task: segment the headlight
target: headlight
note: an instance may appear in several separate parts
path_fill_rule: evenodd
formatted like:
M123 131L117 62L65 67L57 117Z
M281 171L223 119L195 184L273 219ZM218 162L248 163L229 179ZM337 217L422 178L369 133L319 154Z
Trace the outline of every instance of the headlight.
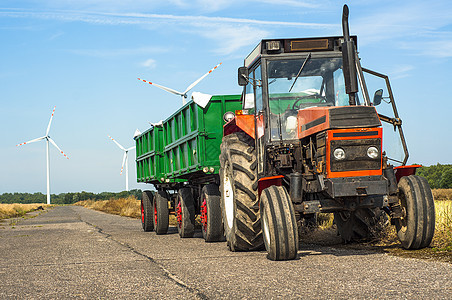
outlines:
M232 112L229 111L225 113L223 117L224 121L227 122L228 122L235 118L235 114Z
M367 149L367 153L368 157L369 157L373 159L374 159L378 158L379 152L377 148L373 146L372 146Z
M341 160L345 159L345 152L342 148L338 148L334 150L333 155L336 160Z

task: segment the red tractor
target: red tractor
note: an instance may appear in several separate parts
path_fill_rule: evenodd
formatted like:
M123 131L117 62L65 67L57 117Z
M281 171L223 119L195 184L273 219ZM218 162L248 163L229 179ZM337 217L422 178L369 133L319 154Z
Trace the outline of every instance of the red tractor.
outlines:
M392 224L396 227L402 246L407 249L417 249L429 246L434 233L435 221L434 203L430 187L425 179L414 175L418 165L407 166L408 152L391 88L387 76L361 67L357 51L357 37L349 35L348 22L348 8L345 4L342 17L343 36L333 37L262 40L245 59L244 64L238 71L238 84L244 87L242 98L243 109L229 115L229 122L225 125L220 158L220 181L221 203L226 240L231 251L248 251L265 247L271 260L288 260L296 258L299 242L298 227L314 223L319 212L334 213L334 221L344 242L365 240L375 235L389 216ZM383 89L378 89L371 101L365 79L374 82L376 78L384 82L388 97L383 97ZM392 155L396 146L385 139L395 132L404 151L401 159Z

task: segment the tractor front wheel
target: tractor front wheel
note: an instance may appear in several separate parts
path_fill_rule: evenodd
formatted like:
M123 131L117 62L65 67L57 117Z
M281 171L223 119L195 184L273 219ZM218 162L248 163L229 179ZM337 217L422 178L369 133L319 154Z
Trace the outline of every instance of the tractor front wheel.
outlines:
M297 258L298 246L298 233L297 224L292 203L288 194L285 188L280 186L271 186L262 191L260 202L261 221L262 223L264 241L268 259L277 261L282 260L291 260Z
M435 226L435 212L433 196L429 185L426 179L418 176L411 175L401 178L398 184L399 192L399 199L402 211L402 217L394 220L398 236L403 248L408 249L420 249L429 246L433 238Z

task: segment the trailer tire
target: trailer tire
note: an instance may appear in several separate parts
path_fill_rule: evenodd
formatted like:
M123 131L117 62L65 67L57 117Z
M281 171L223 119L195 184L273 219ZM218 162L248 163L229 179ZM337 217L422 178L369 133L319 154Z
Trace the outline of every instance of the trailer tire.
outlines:
M263 231L263 238L267 253L267 258L274 261L287 260L292 260L297 257L298 247L298 229L293 206L289 196L285 188L281 186L270 186L262 191L260 199L260 205L261 219Z
M359 208L354 211L334 212L334 223L336 224L338 232L344 243L367 241L378 239L387 223L388 218L385 212L379 208Z
M216 184L209 184L202 187L201 198L201 203L200 207L202 231L205 242L216 242L224 240L224 232L222 220L221 205L221 197L218 185Z
M166 234L168 230L169 220L168 198L168 194L164 191L158 191L155 196L154 201L154 228L157 235Z
M262 249L263 245L262 233L260 215L258 208L257 162L253 139L243 132L237 132L223 137L221 147L220 162L221 166L220 171L220 181L221 203L222 212L223 216L224 230L228 246L231 251L248 251Z
M190 188L181 188L178 192L176 200L176 207L175 205L177 223L177 227L180 238L186 238L193 237L194 233L195 219L195 210L193 196L192 192Z
M401 178L398 184L399 194L399 201L402 208L403 217L395 220L395 224L398 236L403 248L408 249L420 249L429 246L433 238L435 226L435 213L434 202L431 190L426 179L418 176L411 175Z
M147 232L152 231L154 230L154 226L153 207L153 195L151 191L143 191L142 195L141 206L141 219L143 231Z

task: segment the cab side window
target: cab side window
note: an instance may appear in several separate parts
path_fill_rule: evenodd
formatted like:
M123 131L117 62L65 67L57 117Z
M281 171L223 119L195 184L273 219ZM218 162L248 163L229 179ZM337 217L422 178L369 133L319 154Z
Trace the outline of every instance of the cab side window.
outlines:
M263 110L262 88L262 81L261 66L259 65L254 71L254 83L255 81L254 90L256 106L256 113L258 113Z

